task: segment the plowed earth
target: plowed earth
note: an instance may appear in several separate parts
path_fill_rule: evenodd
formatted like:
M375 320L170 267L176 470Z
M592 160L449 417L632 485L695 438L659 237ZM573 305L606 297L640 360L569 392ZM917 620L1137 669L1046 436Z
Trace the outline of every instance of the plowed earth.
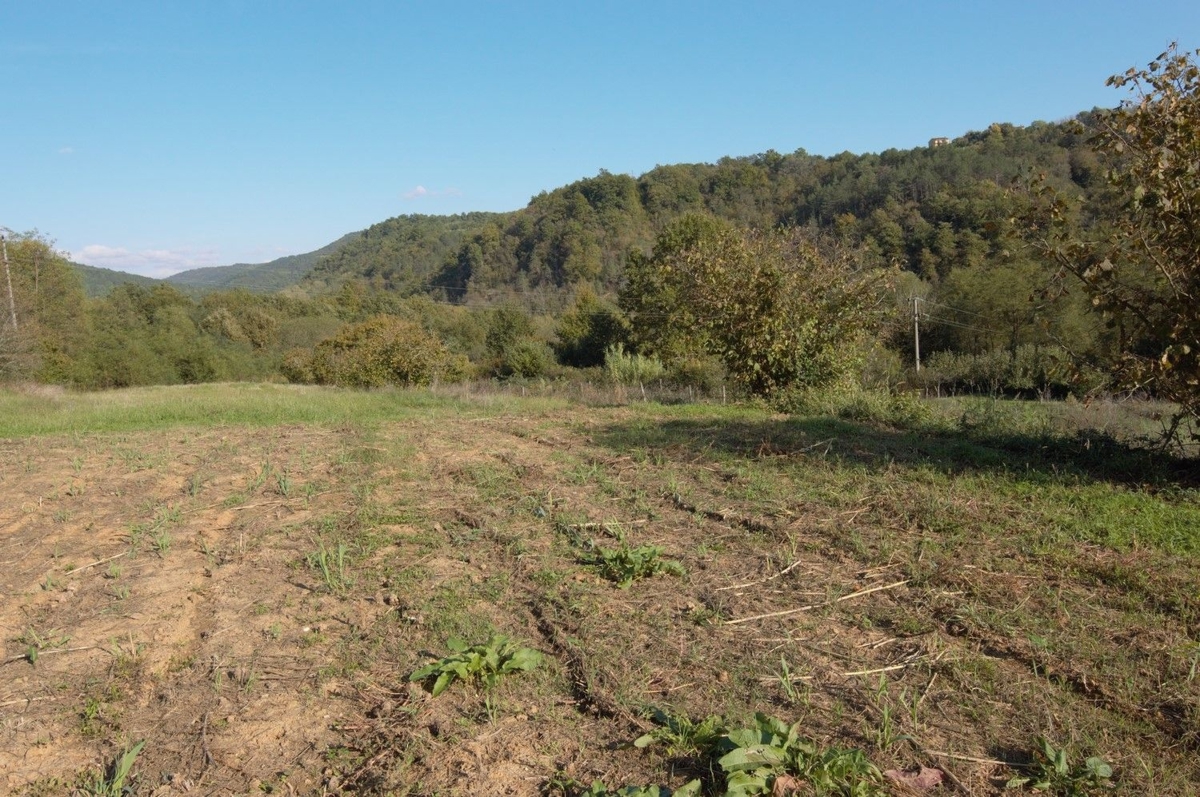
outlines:
M628 744L655 725L644 714L651 705L697 719L716 712L736 724L761 711L804 726L821 744L863 748L880 768L930 765L949 772L944 793L997 794L1041 734L1114 764L1122 793L1189 794L1200 785L1196 629L1197 569L1192 559L1040 537L1047 523L1035 486L1003 473L957 475L929 465L908 449L824 436L781 418L647 408L560 409L516 415L446 413L376 425L231 427L0 440L0 793L60 794L85 786L134 743L145 740L131 782L135 794L351 793L535 795L567 782L676 785L709 772L705 762ZM447 651L448 639L481 642L497 631L545 653L543 667L504 679L491 693L460 682L435 699L407 676ZM621 590L578 560L590 542L614 546L659 545L687 574L651 576ZM1164 497L1165 512L1196 497Z

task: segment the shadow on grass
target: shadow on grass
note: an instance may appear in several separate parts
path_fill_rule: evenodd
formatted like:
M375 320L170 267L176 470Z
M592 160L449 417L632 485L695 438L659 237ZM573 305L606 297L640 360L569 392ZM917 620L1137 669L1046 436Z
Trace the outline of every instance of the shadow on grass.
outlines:
M1200 486L1200 459L1181 458L1120 441L1102 432L1080 433L1070 437L996 433L900 430L830 417L793 417L767 420L682 419L653 424L640 423L611 425L594 434L595 441L615 450L646 449L677 449L703 455L717 453L747 458L806 456L827 458L840 463L878 471L891 467L929 467L951 474L986 471L1037 475L1056 481L1103 481L1154 490Z

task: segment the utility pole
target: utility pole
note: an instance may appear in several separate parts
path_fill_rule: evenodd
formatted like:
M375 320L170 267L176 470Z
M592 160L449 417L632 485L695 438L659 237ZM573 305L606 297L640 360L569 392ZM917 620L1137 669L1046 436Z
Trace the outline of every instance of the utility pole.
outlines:
M15 307L15 303L8 257L7 252L6 238L3 232L0 232L0 249L2 249L5 274L6 278L10 310L11 322L15 333L18 328L17 317Z
M915 370L919 373L921 368L920 357L919 326L919 304L921 297L913 295L912 299L913 309L914 350L915 362Z

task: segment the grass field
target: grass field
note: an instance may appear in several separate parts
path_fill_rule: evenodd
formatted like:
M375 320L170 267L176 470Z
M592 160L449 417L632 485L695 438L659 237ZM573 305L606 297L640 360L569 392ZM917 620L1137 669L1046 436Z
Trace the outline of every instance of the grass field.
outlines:
M921 786L881 774L927 766L942 776L932 793L997 794L1015 777L1052 794L1195 794L1200 787L1200 482L1197 465L1122 441L1154 429L1154 411L987 403L939 405L901 429L853 412L786 417L753 406L576 401L466 391L362 393L282 386L226 385L84 394L0 392L0 792L20 794L412 794L598 794L653 784L723 795L732 753L760 713L796 727L785 766L758 768L766 794L917 794Z

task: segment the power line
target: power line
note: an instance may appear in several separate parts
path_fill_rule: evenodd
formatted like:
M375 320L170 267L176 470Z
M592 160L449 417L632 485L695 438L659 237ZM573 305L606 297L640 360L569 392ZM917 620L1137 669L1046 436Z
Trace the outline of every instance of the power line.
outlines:
M921 300L928 305L939 307L968 315L991 320L989 316L960 308L958 308L926 299Z
M925 319L932 322L954 327L986 333L992 333L996 331L994 330L961 323L925 314Z

